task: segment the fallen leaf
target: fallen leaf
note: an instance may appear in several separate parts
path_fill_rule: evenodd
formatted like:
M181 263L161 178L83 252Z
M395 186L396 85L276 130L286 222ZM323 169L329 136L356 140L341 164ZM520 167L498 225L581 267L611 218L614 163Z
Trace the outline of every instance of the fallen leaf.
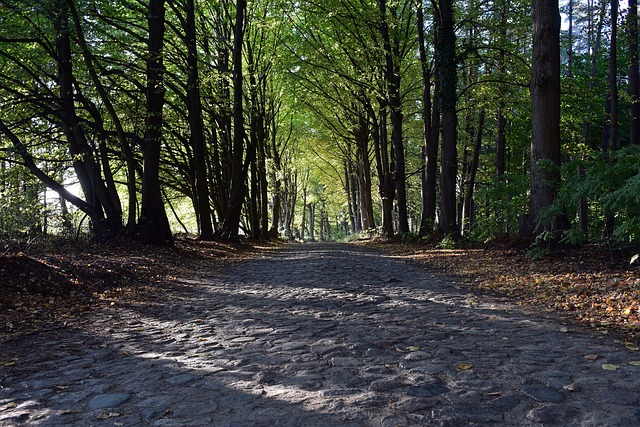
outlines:
M95 418L102 420L105 420L114 417L118 417L122 415L123 414L112 412L104 412L100 414Z
M405 349L410 352L415 352L420 350L420 347L418 346L410 346Z
M565 390L570 391L577 391L577 387L576 383L572 383L572 384L566 385L562 388Z
M598 359L598 355L592 354L588 355L585 355L584 357L585 359L590 361L594 361Z
M201 341L206 341L209 339L205 337L199 337L198 340Z
M602 367L605 370L617 370L619 367L619 365L611 364L603 364Z
M640 361L633 361L629 362L629 365L636 366L640 366Z
M472 369L474 365L465 363L461 364L458 364L456 367L458 370L463 371Z

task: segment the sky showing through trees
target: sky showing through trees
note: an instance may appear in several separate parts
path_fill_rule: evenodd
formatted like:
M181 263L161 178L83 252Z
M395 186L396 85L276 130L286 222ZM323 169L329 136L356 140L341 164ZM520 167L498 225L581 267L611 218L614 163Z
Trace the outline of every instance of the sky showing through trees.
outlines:
M375 232L385 237L414 235L448 241L463 238L480 241L523 234L540 242L582 243L602 240L620 246L637 246L640 229L640 177L637 1L581 0L488 1L332 0L299 2L231 0L0 0L0 233L9 236L39 233L73 236L83 232L100 241L121 234L149 243L168 244L176 232L196 233L202 239L272 238L278 236L311 240L330 240Z

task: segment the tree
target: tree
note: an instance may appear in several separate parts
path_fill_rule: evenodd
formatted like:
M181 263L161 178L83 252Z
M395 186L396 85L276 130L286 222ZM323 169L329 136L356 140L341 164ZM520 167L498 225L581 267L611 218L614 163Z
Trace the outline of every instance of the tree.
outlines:
M534 0L532 9L533 25L533 42L532 75L530 88L532 107L532 125L530 187L530 216L531 226L539 225L541 231L554 231L556 226L556 217L546 212L554 204L560 179L559 172L561 148L560 141L560 18L558 0Z
M457 113L456 109L457 91L456 39L454 26L452 0L439 0L437 14L436 51L435 59L439 77L439 83L438 100L440 105L439 109L441 114L441 168L440 191L440 217L439 224L441 233L445 235L451 235L455 237L459 234L456 215L457 151Z
M226 213L222 227L215 233L219 237L230 240L236 240L239 234L240 218L243 204L245 199L247 168L244 163L244 142L245 136L243 98L243 67L242 56L245 25L246 0L237 0L234 29L233 62L233 147L231 155L231 187L228 200Z
M628 24L629 50L630 59L629 64L629 89L631 97L631 101L630 114L631 118L630 129L630 142L633 144L640 144L640 87L638 39L638 31L637 0L629 0L627 20Z
M136 232L137 238L145 242L156 244L165 244L172 241L173 237L164 206L159 176L160 168L160 155L163 139L163 108L165 101L163 50L164 46L165 18L165 0L150 0L148 6L148 29L149 33L148 44L146 103L146 127L143 152L142 201L141 214Z
M416 6L418 29L418 44L422 78L422 110L423 132L423 146L421 152L421 180L422 210L419 235L426 236L433 231L436 219L437 191L437 180L439 121L439 110L432 108L433 103L431 98L432 70L428 63L426 50L423 3L418 2Z

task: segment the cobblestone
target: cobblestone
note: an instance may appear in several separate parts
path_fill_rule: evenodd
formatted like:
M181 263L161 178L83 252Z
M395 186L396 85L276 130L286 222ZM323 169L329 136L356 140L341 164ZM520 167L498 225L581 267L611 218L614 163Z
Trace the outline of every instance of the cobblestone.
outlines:
M32 335L0 344L0 355L17 363L0 365L0 426L288 426L524 426L640 426L640 411L636 361L640 355L625 349L610 338L549 318L527 315L492 298L473 296L467 287L371 249L341 244L287 245L265 253L263 257L238 263L224 272L196 271L189 277L178 277L152 303L119 304L94 313L85 326ZM603 370L602 364L619 365L615 370Z

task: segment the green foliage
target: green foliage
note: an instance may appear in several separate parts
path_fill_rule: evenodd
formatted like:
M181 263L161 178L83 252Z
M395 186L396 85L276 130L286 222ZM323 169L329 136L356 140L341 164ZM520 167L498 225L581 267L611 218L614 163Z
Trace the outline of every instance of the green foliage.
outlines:
M588 237L595 238L602 235L605 219L605 214L614 215L614 227L612 236L613 242L620 244L637 243L640 237L640 146L628 146L609 154L609 160L602 155L597 155L587 160L578 160L567 163L563 168L563 181L555 208L564 209L570 217L575 217L581 199L587 199L590 204L589 214L591 218L592 230L589 235L582 235L575 230L576 226L565 233L563 239L570 243L574 241L585 241ZM584 169L584 177L578 172L580 167Z
M446 235L436 247L438 249L455 249L457 245L456 239L451 235Z

